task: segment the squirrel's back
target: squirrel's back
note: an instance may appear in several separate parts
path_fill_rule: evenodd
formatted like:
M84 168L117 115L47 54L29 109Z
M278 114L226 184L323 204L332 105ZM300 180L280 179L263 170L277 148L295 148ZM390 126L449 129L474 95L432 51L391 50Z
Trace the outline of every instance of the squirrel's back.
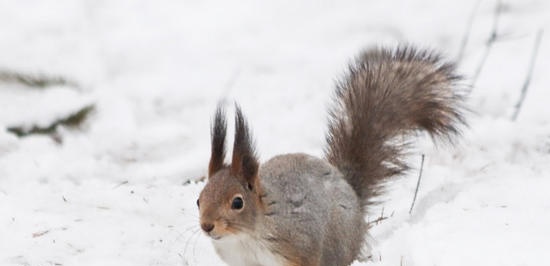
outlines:
M349 265L358 257L363 246L367 227L364 217L368 206L381 191L384 181L403 173L408 167L402 159L407 147L406 137L419 130L424 130L434 137L452 141L462 124L463 99L457 84L458 78L452 64L444 62L434 53L409 47L394 50L372 49L364 52L350 65L348 74L337 84L334 103L330 111L325 159L316 158L305 154L289 154L277 156L260 166L248 127L240 108L236 109L234 144L231 165L224 164L226 124L221 107L217 110L212 129L212 148L208 181L199 198L201 228L211 238L218 253L229 265Z
M364 215L361 209L360 202L353 190L343 177L340 171L324 160L305 154L286 154L277 156L269 160L260 167L261 182L264 189L263 199L266 206L265 215L259 225L268 227L263 232L278 232L272 235L276 248L286 250L280 253L290 254L299 265L344 265L353 261L362 247L364 235L356 233L367 230L364 224ZM293 235L292 245L286 245L282 238ZM328 230L319 230L321 227ZM335 248L336 246L345 248Z

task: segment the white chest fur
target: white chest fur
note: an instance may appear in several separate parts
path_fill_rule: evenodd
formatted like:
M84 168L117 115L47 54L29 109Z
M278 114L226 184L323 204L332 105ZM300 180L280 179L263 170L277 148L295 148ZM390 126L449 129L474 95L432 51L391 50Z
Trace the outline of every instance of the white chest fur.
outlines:
M246 234L238 234L240 235L227 236L219 240L212 240L215 249L220 257L230 266L280 266L284 265L284 259L280 256L271 252L263 241L254 238Z

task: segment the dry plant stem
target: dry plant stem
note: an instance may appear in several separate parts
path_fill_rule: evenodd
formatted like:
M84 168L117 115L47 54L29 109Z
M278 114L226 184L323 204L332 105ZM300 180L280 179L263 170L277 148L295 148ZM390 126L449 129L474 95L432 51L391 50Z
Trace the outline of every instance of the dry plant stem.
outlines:
M31 135L51 135L55 134L58 126L64 126L68 127L77 128L82 124L83 124L93 111L95 106L92 104L82 108L71 114L66 117L61 118L55 121L51 124L47 126L42 126L34 125L30 127L20 126L16 126L8 127L7 131L12 133L19 137L25 137Z
M496 3L494 14L494 18L493 23L491 34L486 44L484 52L482 56L482 58L476 70L472 79L472 88L473 88L485 64L491 49L494 44L497 40L498 34L498 23L502 7L502 5L501 0L497 0Z
M75 82L67 79L61 76L56 76L40 74L35 74L23 73L6 70L0 70L0 82L9 83L18 83L26 86L32 88L37 88L41 89L46 88L52 86L60 86L62 85L71 86L75 88L79 88L79 85Z
M422 175L424 162L425 156L426 155L422 154L421 159L421 165L418 179L415 192L411 206L409 212L409 214L412 214L412 212L417 196Z
M532 76L536 59L538 53L538 49L544 33L543 29L539 29L537 33L533 50L530 60L528 71L524 82L523 85L519 100L515 106L515 109L512 117L512 121L516 121L517 118L522 106L528 90Z
M371 225L376 225L380 223L380 222L385 220L391 217L383 216L381 216L376 219L370 222L368 222L369 227L373 226Z
M472 27L474 19L481 2L481 0L478 0L474 6L474 7L471 12L467 22L466 30L462 38L461 44L458 56L457 57L457 62L461 62L462 59L468 42Z
M221 103L222 101L224 105L226 105L230 94L238 80L241 74L241 68L236 68L238 69L235 69L229 78L224 85L224 89L222 94L222 98Z

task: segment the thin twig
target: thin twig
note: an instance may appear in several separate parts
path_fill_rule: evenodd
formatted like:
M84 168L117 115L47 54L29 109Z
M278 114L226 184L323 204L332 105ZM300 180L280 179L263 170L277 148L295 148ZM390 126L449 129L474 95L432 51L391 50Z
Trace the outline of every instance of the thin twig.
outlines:
M75 88L79 88L79 85L75 82L64 77L60 76L40 74L34 74L18 72L8 70L0 69L0 82L9 83L17 83L33 88L46 88L52 86L60 86L64 85L67 86L71 86Z
M394 216L394 211L388 216L384 216L384 208L382 208L382 211L379 217L376 219L372 221L367 221L367 226L368 224L369 228L373 226L373 225L377 225L381 222Z
M502 10L502 5L501 0L497 0L494 12L494 16L492 30L488 40L487 40L484 52L482 56L482 58L476 70L472 79L472 88L473 88L485 64L491 49L493 45L497 40L498 36L498 25L500 14Z
M238 69L235 69L229 78L224 85L224 90L222 94L222 102L226 103L227 101L228 96L233 89L239 78L241 74L241 68L236 68Z
M456 61L459 62L461 61L464 55L465 49L467 45L468 41L471 31L474 19L481 2L481 0L478 0L474 6L474 7L471 12L467 22L466 30L462 38L461 44L458 56Z
M50 135L55 134L59 126L64 126L68 127L77 128L85 122L86 120L95 109L95 104L91 104L81 108L74 113L70 114L66 117L61 118L52 122L50 125L46 126L34 125L29 127L27 126L16 126L8 127L7 131L12 133L19 137L25 137L31 135Z
M424 162L425 156L426 155L422 154L421 161L421 165L418 179L415 192L411 206L409 212L409 214L411 214L416 200L419 188L420 182L422 175Z
M515 110L512 117L512 121L516 121L517 118L522 106L528 90L530 83L535 63L538 51L542 37L544 33L543 29L539 29L536 36L535 43L533 50L533 52L531 56L528 70L527 75L523 84L523 85L519 100L515 106Z
M113 189L115 189L124 185L128 184L130 182L127 180L125 180L121 182L114 186Z
M376 219L372 221L367 222L368 227L369 226L373 225L377 225L381 222L391 217L385 216L381 216Z
M40 237L50 232L50 230L44 230L42 231L36 232L32 234L32 237L35 238Z

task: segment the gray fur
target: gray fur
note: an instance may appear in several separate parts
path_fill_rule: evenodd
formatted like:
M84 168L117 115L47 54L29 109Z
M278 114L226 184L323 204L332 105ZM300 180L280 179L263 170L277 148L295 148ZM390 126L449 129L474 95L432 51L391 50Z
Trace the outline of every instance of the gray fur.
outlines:
M321 254L320 265L346 265L351 264L362 245L365 230L364 219L358 199L350 185L342 177L340 171L329 164L324 160L304 154L287 154L274 157L260 167L261 182L264 188L263 202L267 205L267 209L262 218L256 222L260 232L269 232L269 237L277 250L277 243L282 242L281 249L285 248L284 244L290 241L294 249L300 250L300 254L304 256L299 261L309 262L313 254Z

